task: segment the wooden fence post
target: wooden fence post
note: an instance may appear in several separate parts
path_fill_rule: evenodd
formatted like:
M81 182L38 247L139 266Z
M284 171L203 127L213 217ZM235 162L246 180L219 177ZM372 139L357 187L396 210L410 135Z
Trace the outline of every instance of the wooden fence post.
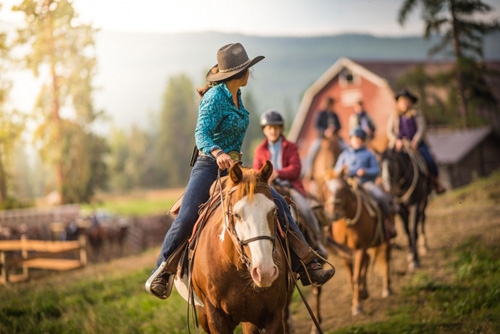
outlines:
M3 282L3 284L7 285L8 283L8 271L6 257L6 252L2 251L0 251L0 264L2 271L1 277Z
M80 262L84 267L87 263L87 259L86 244L86 236L84 235L79 235L80 251Z
M24 264L24 260L25 262L28 258L28 252L27 239L26 234L23 233L21 236L20 241L21 239L21 247L23 263L22 270L22 274L25 279L28 279L29 275L28 270L29 270L27 265Z

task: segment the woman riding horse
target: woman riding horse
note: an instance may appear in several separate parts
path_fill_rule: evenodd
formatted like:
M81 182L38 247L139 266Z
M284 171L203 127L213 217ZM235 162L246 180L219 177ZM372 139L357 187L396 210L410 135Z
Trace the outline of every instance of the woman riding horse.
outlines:
M403 150L403 141L408 140L412 149L417 150L425 161L431 178L432 183L437 194L442 194L445 190L439 180L439 175L437 166L424 139L427 128L426 122L422 112L414 107L419 98L406 89L399 92L395 95L397 106L396 112L390 116L387 126L387 133L389 140L389 147L399 151Z
M199 154L192 170L179 213L166 235L162 245L155 269L145 284L146 290L151 294L162 299L167 299L170 293L175 272L167 269L168 260L177 249L190 235L198 217L199 206L208 200L210 187L217 177L220 169L224 176L234 160L240 160L240 151L245 133L249 123L249 114L243 105L240 88L247 84L250 72L249 68L263 59L263 55L253 59L249 58L243 46L239 42L222 46L217 53L217 64L207 73L206 77L208 84L197 92L201 97L197 124L195 133L196 145L199 150ZM307 266L307 276L305 269L296 268L304 282L309 276L312 283L322 284L329 280L334 274L334 270L323 270L320 264L316 261L314 253L307 244L292 218L288 205L283 197L271 189L273 198L278 204L278 215L282 222L288 221L291 228L288 236L292 249L297 257Z

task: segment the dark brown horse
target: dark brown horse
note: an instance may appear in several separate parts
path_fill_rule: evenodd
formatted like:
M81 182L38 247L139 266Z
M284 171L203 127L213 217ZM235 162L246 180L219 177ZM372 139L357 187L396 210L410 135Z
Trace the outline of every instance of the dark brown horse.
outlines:
M268 161L259 172L236 164L231 167L221 193L224 194L222 206L209 217L199 236L193 259L192 286L198 298L197 314L200 324L207 333L232 333L240 322L244 333L284 333L284 310L292 285L288 283L287 264L284 252L279 243L276 208L267 182L272 172L272 165ZM214 191L218 191L217 183Z
M379 270L383 278L382 297L388 297L391 293L389 270L390 246L384 236L380 210L376 210L376 216L372 214L369 206L364 205L362 189L356 189L357 185L351 186L345 178L343 172L337 175L331 170L325 177L325 182L321 192L321 197L327 213L332 220L331 235L333 248L343 259L348 271L348 278L353 290L352 309L352 314L357 315L363 312L361 304L361 300L368 297L366 281L370 258Z
M425 229L424 230L426 216L425 212L431 187L430 181L426 174L425 166L419 167L419 157L416 156L417 152L409 151L411 148L400 151L389 149L383 152L381 157L382 173L382 179L385 189L394 196L395 201L399 203L399 215L403 223L409 242L410 253L408 257L410 271L420 266L418 246L418 229L421 228L423 242L421 252L425 252L426 248Z

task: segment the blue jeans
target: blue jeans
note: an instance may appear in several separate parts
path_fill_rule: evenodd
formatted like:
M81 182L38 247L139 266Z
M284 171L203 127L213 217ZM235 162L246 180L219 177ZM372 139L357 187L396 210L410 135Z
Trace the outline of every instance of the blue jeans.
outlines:
M181 244L185 240L190 237L195 224L198 218L198 214L200 205L208 201L210 196L209 192L212 184L217 178L218 170L218 166L214 158L206 156L199 156L191 172L190 179L186 187L179 213L166 234L158 257L155 270L159 267L162 262L166 261ZM278 217L282 227L286 216L291 227L301 235L305 242L304 238L292 217L288 204L284 198L271 187L271 193L278 208ZM221 176L227 175L227 171L222 171Z
M181 245L183 241L190 237L195 224L198 218L198 213L200 205L206 202L209 198L210 187L217 178L218 172L218 166L214 158L206 156L199 156L191 172L190 179L186 187L179 213L166 234L157 260L156 269L163 262ZM226 175L228 171L222 171L221 176Z
M419 152L425 161L429 170L430 174L436 177L438 176L438 169L436 164L426 144L422 142L422 143L419 144L418 149Z

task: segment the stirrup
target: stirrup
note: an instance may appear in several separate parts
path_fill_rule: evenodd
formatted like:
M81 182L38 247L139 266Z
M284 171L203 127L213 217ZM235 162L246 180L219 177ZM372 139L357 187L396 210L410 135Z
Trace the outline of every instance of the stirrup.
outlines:
M175 276L174 274L170 274L163 295L159 295L152 290L151 287L152 283L159 277L164 273L164 269L165 269L167 265L166 261L165 261L160 264L160 265L153 273L146 282L145 284L145 288L148 293L158 298L162 299L166 299L170 296L172 289Z

